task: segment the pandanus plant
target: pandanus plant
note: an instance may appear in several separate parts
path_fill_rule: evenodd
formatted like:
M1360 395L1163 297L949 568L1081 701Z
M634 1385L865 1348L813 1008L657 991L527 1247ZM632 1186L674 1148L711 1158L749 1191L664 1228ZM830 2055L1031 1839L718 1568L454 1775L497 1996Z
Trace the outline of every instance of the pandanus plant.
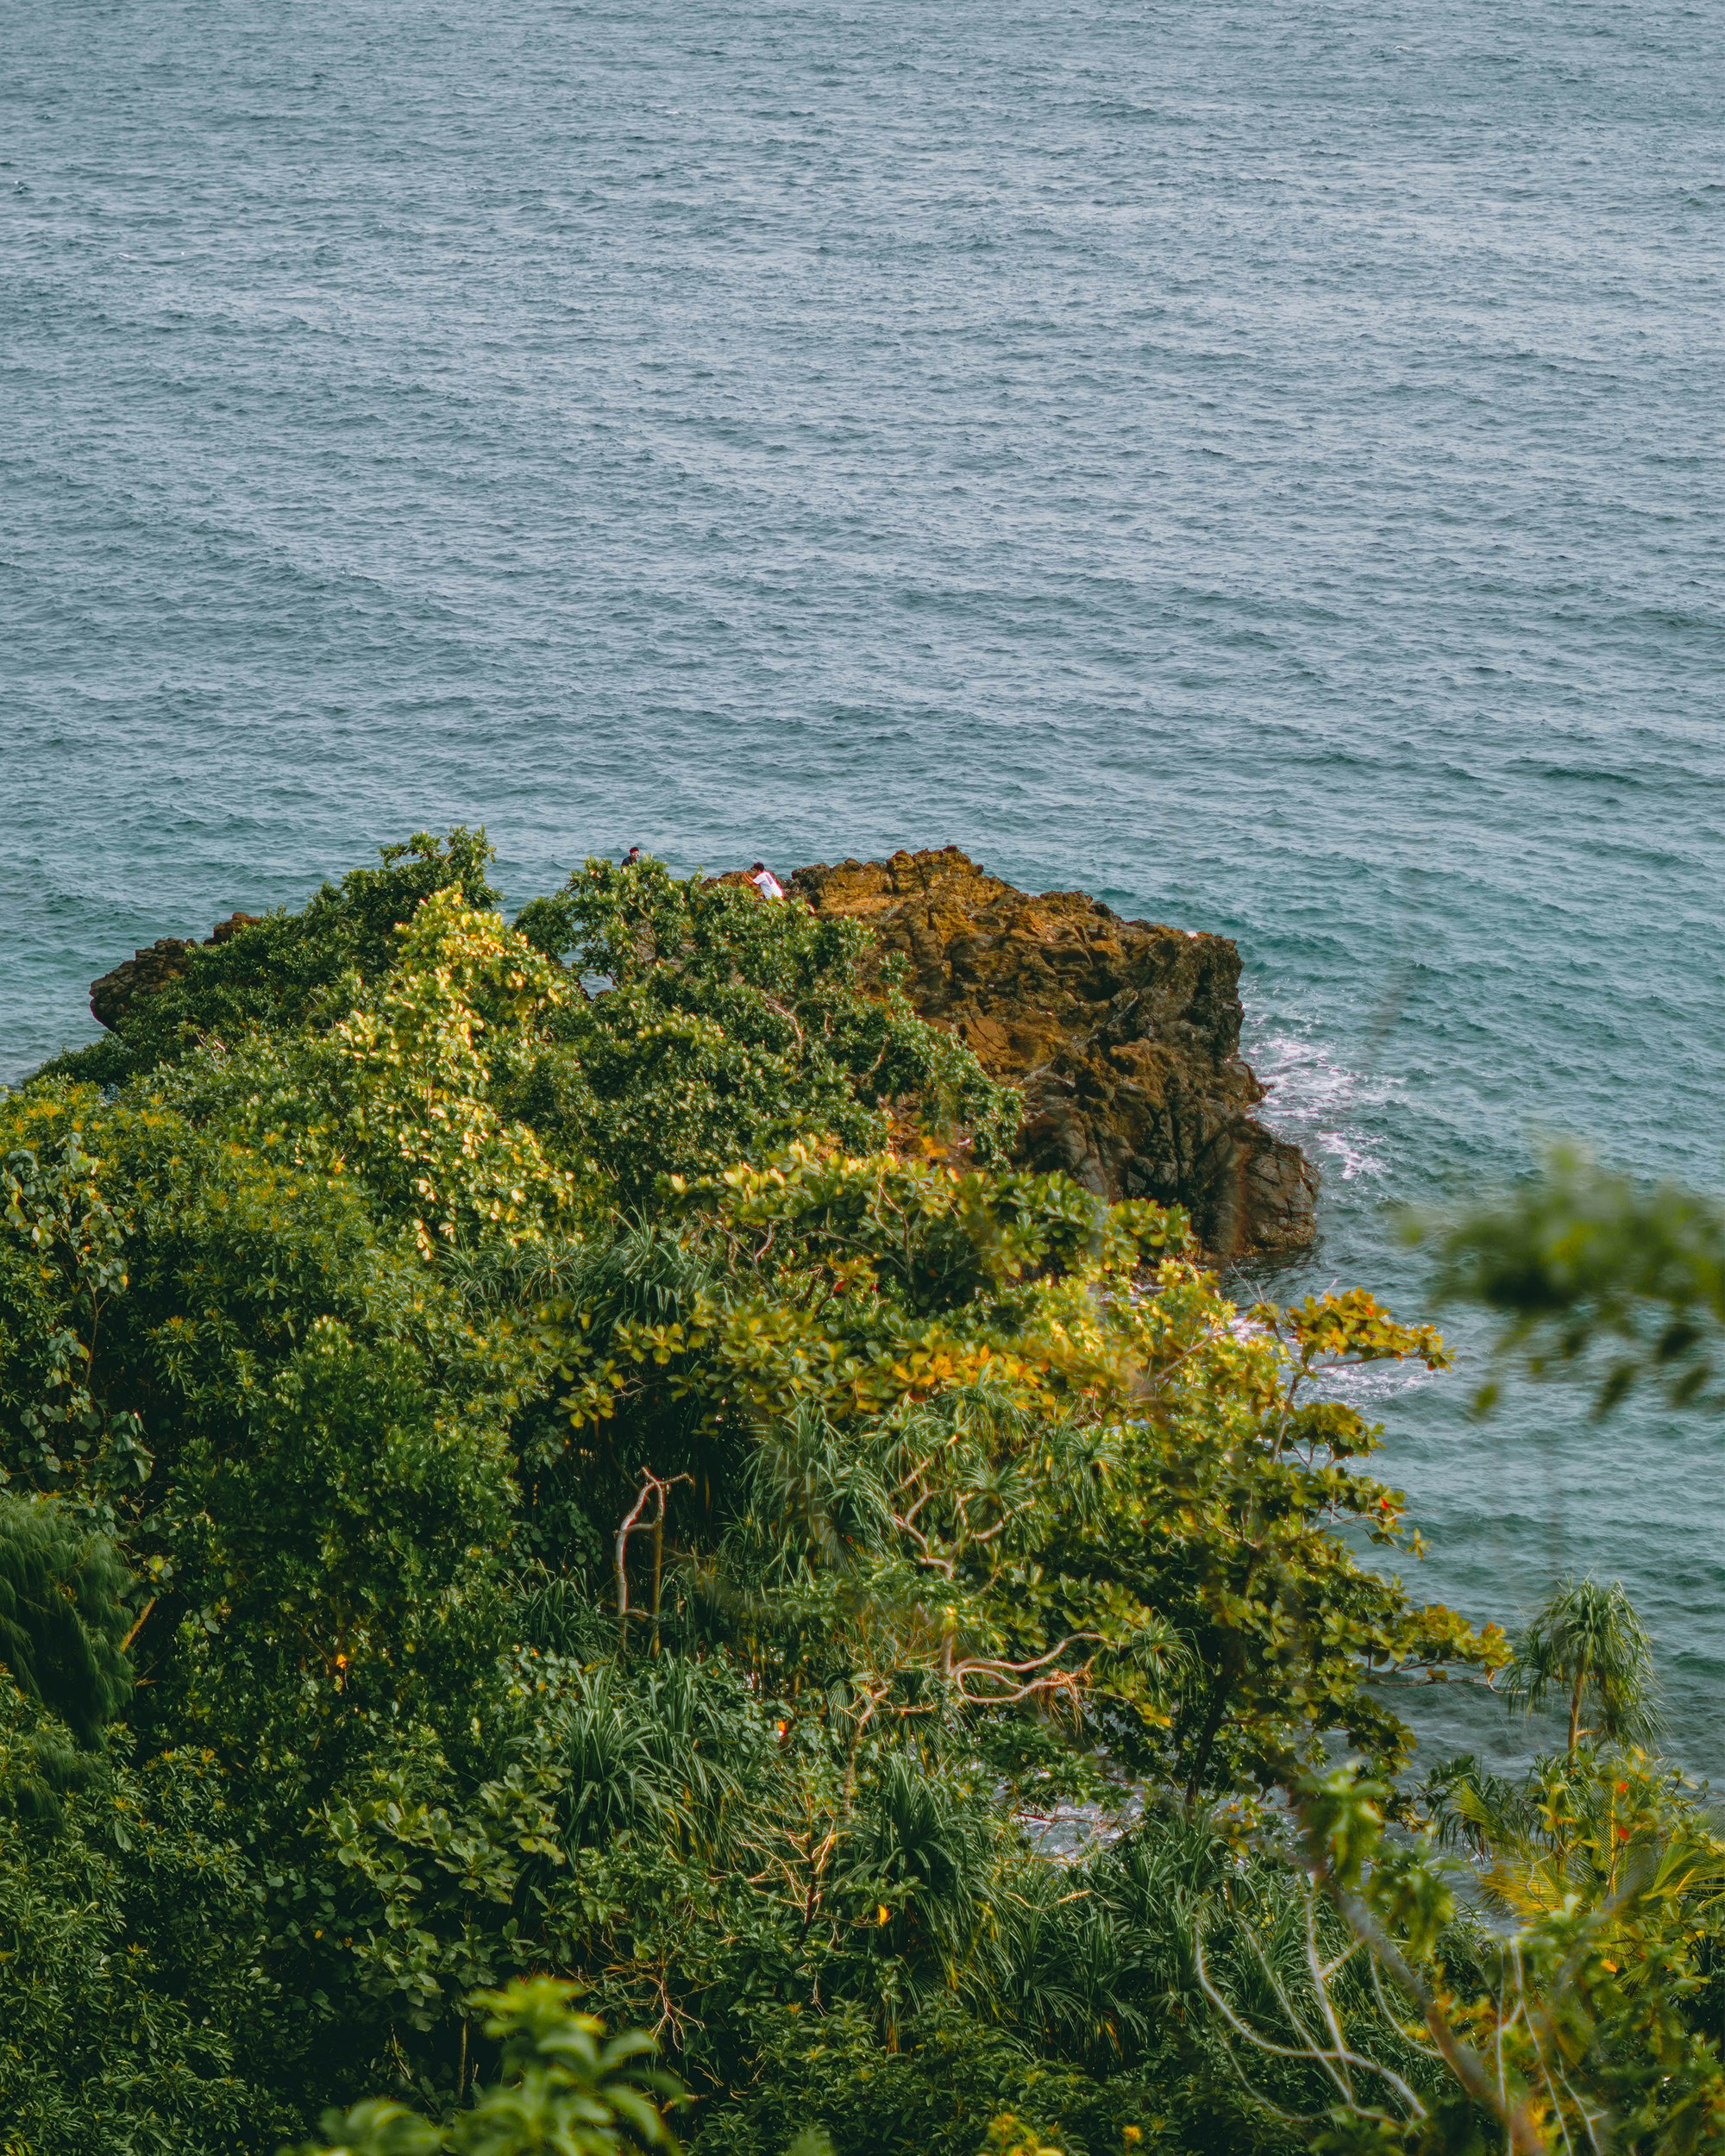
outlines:
M1660 1720L1649 1637L1621 1583L1571 1577L1563 1581L1532 1620L1518 1642L1504 1688L1506 1696L1531 1711L1566 1702L1568 1714L1568 1752L1573 1757L1584 1738L1599 1737L1617 1744L1645 1744L1655 1735Z

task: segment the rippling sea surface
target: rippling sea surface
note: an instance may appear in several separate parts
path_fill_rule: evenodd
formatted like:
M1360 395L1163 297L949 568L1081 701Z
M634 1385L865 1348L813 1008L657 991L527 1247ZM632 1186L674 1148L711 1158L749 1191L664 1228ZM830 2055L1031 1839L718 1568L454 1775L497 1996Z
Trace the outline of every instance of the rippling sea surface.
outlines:
M1217 0L14 0L0 82L0 1075L90 1034L85 984L141 942L283 903L412 829L483 820L515 900L633 841L689 869L958 843L1020 884L1087 887L1121 909L1239 939L1253 1058L1325 1173L1322 1249L1283 1288L1363 1282L1417 1312L1427 1282L1387 1215L1514 1173L1541 1130L1579 1132L1636 1169L1722 1181L1722 470L1718 319L1725 246L1725 34L1716 7L1650 0L1302 0L1283 8ZM1426 1590L1511 1621L1566 1567L1622 1576L1659 1635L1677 1752L1725 1769L1725 1431L1642 1411L1596 1427L1561 1393L1519 1394L1484 1428L1466 1420L1460 1378L1382 1388L1390 1465L1427 1526ZM1444 1695L1428 1741L1520 1745L1487 1702Z

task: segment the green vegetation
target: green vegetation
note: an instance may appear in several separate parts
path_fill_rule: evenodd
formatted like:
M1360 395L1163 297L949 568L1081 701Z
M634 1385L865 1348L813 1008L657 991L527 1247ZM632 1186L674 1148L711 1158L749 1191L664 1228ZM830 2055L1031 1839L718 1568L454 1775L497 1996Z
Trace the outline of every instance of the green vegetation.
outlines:
M1648 1728L1634 1612L1577 1589L1521 1645L1411 1597L1389 1564L1418 1551L1399 1497L1366 1471L1377 1432L1333 1393L1339 1369L1443 1352L1358 1291L1240 1313L1191 1257L1182 1219L1006 1166L1013 1106L957 1044L860 986L861 931L738 888L594 864L505 925L474 837L400 848L311 902L208 948L122 1027L0 1100L0 2140L10 2156L265 2156L308 2136L368 2156L689 2147L699 2156L878 2156L1577 2147L1704 2148L1725 2134L1718 2043L1725 1852L1680 1780L1620 1746ZM1459 1761L1414 1788L1394 1685L1509 1670L1527 1697L1575 1703L1570 1748L1518 1789ZM1057 1862L1035 1821L1063 1803L1118 1828Z
M520 1980L502 1992L476 1994L471 2003L486 2013L482 2034L502 2046L499 2078L446 2122L432 2122L389 2100L366 2100L344 2116L332 2113L324 2124L337 2139L333 2148L304 2150L301 2156L527 2156L554 2150L557 2156L613 2156L613 2152L675 2147L662 2104L679 2095L672 2078L650 2065L654 2040L639 2032L606 2042L601 2022L574 2009L575 1986L543 1977Z

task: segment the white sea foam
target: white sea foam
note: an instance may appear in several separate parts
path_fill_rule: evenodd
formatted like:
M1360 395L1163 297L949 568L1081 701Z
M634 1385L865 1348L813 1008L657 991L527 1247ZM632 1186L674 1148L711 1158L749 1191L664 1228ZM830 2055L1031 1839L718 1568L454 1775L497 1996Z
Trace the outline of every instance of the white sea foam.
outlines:
M1317 1041L1276 1031L1248 1044L1247 1056L1259 1078L1270 1090L1258 1113L1270 1127L1308 1150L1339 1164L1342 1181L1383 1180L1388 1172L1383 1156L1384 1134L1368 1126L1365 1117L1391 1101L1402 1085L1396 1077L1354 1069Z

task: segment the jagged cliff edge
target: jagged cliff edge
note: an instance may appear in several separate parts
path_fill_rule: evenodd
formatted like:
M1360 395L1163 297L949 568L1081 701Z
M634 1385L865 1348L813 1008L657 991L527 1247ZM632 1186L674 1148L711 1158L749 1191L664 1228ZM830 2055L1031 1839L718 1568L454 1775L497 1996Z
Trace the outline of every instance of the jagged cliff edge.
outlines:
M960 1034L991 1074L1023 1092L1026 1112L1017 1149L1024 1165L1065 1170L1097 1194L1183 1205L1208 1256L1222 1265L1290 1255L1308 1247L1314 1237L1317 1175L1298 1148L1266 1130L1251 1113L1266 1092L1240 1056L1239 954L1230 939L1126 919L1082 892L1029 894L990 874L955 848L798 870L789 887L819 911L852 917L873 928L881 948L906 959L906 990L919 1015Z

